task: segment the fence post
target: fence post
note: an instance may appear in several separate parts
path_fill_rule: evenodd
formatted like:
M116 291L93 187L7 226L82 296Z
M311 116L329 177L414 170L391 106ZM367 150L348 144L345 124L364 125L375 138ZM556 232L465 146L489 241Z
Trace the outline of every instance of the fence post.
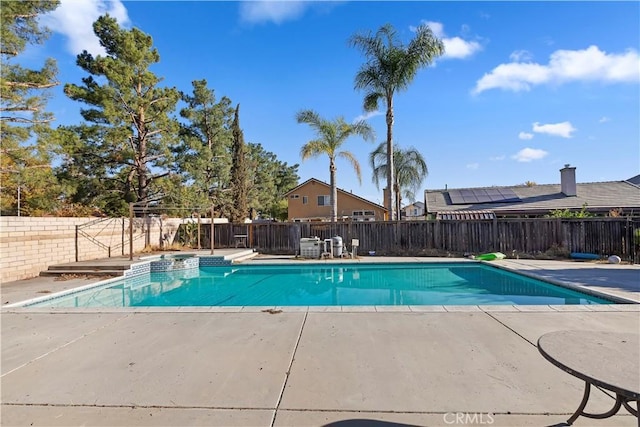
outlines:
M201 248L201 216L199 212L198 211L197 234L197 247L199 251Z
M214 207L212 204L211 209L211 234L210 239L211 251L211 255L215 254L214 253Z
M627 216L625 229L626 231L626 251L628 255L628 259L633 265L635 262L635 236L633 224L631 217Z
M125 219L124 217L120 218L122 219L121 226L122 224L121 235L121 255L124 256L125 232Z
M498 239L497 220L497 218L494 213L494 216L492 220L492 237L493 241L491 246L493 247L495 251L501 251L505 248L502 248Z
M131 201L129 204L129 260L133 260L133 204Z
M78 225L75 225L75 260L77 263L79 259L78 248L78 229L79 231Z

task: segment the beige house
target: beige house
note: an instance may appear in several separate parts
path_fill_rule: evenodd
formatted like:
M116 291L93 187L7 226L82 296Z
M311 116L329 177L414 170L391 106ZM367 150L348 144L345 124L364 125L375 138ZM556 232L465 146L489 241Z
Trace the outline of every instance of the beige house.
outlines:
M331 206L330 201L330 184L311 178L285 194L288 202L288 220L295 222L318 221L330 221ZM386 219L387 211L384 207L338 188L337 193L337 213L338 221L381 221Z
M402 208L402 219L411 220L421 220L425 219L424 206L424 202L415 202L411 204Z

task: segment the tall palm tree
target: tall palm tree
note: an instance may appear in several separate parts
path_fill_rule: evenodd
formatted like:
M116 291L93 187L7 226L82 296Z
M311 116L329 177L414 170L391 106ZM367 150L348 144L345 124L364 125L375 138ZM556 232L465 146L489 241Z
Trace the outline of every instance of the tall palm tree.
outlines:
M317 133L317 139L309 141L302 147L300 153L303 161L307 159L326 154L329 158L330 181L331 191L330 197L331 211L330 215L332 223L337 220L337 209L336 158L340 157L350 162L356 172L359 181L361 182L360 164L350 151L338 151L349 136L359 135L366 141L373 141L374 133L369 124L362 120L352 124L346 123L342 116L332 121L321 118L314 110L302 110L296 114L297 123L307 123Z
M393 155L393 125L394 121L393 100L395 92L407 89L414 78L418 70L431 64L433 60L444 53L444 44L432 32L427 25L420 25L416 30L415 36L406 47L399 39L395 30L390 24L385 24L376 33L358 34L351 37L350 44L363 52L367 59L355 76L355 88L359 90L365 90L364 109L368 112L378 110L378 104L381 99L386 100L387 148L387 164L394 166ZM396 219L396 212L393 205L393 198L394 168L390 167L386 169L388 194L386 202L390 210L390 219Z
M423 156L419 151L412 147L402 149L395 145L393 158L395 171L393 188L395 197L395 207L397 212L400 213L402 196L412 200L415 198L415 192L419 187L424 179L428 174L428 168ZM374 151L370 153L369 161L373 171L373 182L379 189L379 183L382 177L386 176L388 171L387 162L388 158L386 150L386 143L382 142Z

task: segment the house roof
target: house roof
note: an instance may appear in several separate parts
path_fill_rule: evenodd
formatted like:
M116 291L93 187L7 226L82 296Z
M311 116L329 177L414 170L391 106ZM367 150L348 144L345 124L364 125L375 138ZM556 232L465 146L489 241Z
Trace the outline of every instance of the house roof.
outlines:
M415 207L420 209L424 209L424 203L419 201L417 201L415 202L410 204L403 207L402 209L406 209L411 207Z
M489 210L506 214L527 213L535 213L540 214L555 210L573 209L580 209L586 204L590 211L608 211L612 209L621 208L627 214L640 214L640 189L635 185L627 181L612 181L608 182L576 183L576 196L567 196L562 193L560 184L549 184L528 186L524 185L499 187L487 187L458 189L430 190L425 190L425 199L427 207L427 213L437 213L443 211L478 210ZM515 201L461 204L451 204L450 190L477 190L479 189L503 189L512 190L519 200Z
M337 188L338 193L339 192L357 199L361 201L376 207L384 211L389 211L384 206L377 204L357 195L339 188ZM306 181L300 184L286 193L285 192L284 196L288 196L301 188L309 183L314 182L321 185L325 186L329 189L331 188L329 184L314 178L311 178Z
M633 177L626 180L626 181L638 186L640 186L640 174Z

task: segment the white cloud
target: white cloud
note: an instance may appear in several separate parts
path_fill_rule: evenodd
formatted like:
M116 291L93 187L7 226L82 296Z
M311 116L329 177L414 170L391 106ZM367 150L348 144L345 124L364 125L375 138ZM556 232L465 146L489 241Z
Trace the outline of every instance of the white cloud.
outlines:
M476 52L482 49L481 45L475 41L466 41L459 37L455 37L451 38L444 38L443 43L445 47L445 52L442 58L451 58L462 59L468 57L472 55Z
M482 49L482 46L476 41L469 41L459 37L447 37L444 31L444 27L442 23L433 21L422 21L422 23L428 26L436 37L442 40L445 48L445 52L442 57L442 59L462 59L471 56ZM462 32L466 34L469 32L469 25L462 25ZM415 31L416 27L410 25L410 31Z
M501 161L505 159L506 157L505 155L501 155L501 156L490 157L490 160L493 161Z
M513 154L512 158L519 162L529 162L535 160L539 160L543 158L548 155L548 152L540 149L524 148L514 155Z
M513 62L530 62L533 58L533 54L530 52L526 50L519 50L512 52L509 57L512 61Z
M384 114L383 113L383 112L376 110L377 111L368 112L364 114L358 116L353 119L352 123L355 123L362 120L367 120L370 118Z
M472 170L477 170L479 167L479 163L471 163L466 165L466 168Z
M555 44L555 42L551 37L547 36L545 36L540 39L542 43L548 46L551 46Z
M302 16L304 12L313 4L310 2L294 0L286 1L275 1L264 0L260 1L244 1L240 3L240 17L242 21L250 23L261 23L270 21L276 24L289 20L294 20Z
M636 50L630 49L622 53L606 53L593 45L583 50L558 50L552 53L548 64L544 65L531 62L512 62L499 65L477 81L472 93L477 94L490 89L500 89L516 91L529 91L532 86L547 83L559 84L574 81L597 81L609 83L630 82L640 82L640 58Z
M604 117L600 118L598 122L601 123L605 123L610 121L611 119L609 117L603 116Z
M67 37L67 49L72 55L76 55L86 50L93 55L104 55L105 51L93 31L93 23L101 16L107 14L116 19L121 26L128 26L130 22L126 8L120 0L62 0L60 6L50 13L42 16L42 23L53 31L62 34Z
M577 129L573 127L571 123L567 121L559 123L553 124L542 124L542 125L537 122L533 123L533 132L546 134L555 136L559 136L565 138L572 138L572 133L576 131Z
M433 21L424 21L423 19L422 23L428 26L436 37L439 38L443 38L445 35L444 30L444 26L442 23ZM411 30L415 32L415 27Z
M519 139L524 140L531 140L534 136L533 134L525 132L520 132L518 136Z

